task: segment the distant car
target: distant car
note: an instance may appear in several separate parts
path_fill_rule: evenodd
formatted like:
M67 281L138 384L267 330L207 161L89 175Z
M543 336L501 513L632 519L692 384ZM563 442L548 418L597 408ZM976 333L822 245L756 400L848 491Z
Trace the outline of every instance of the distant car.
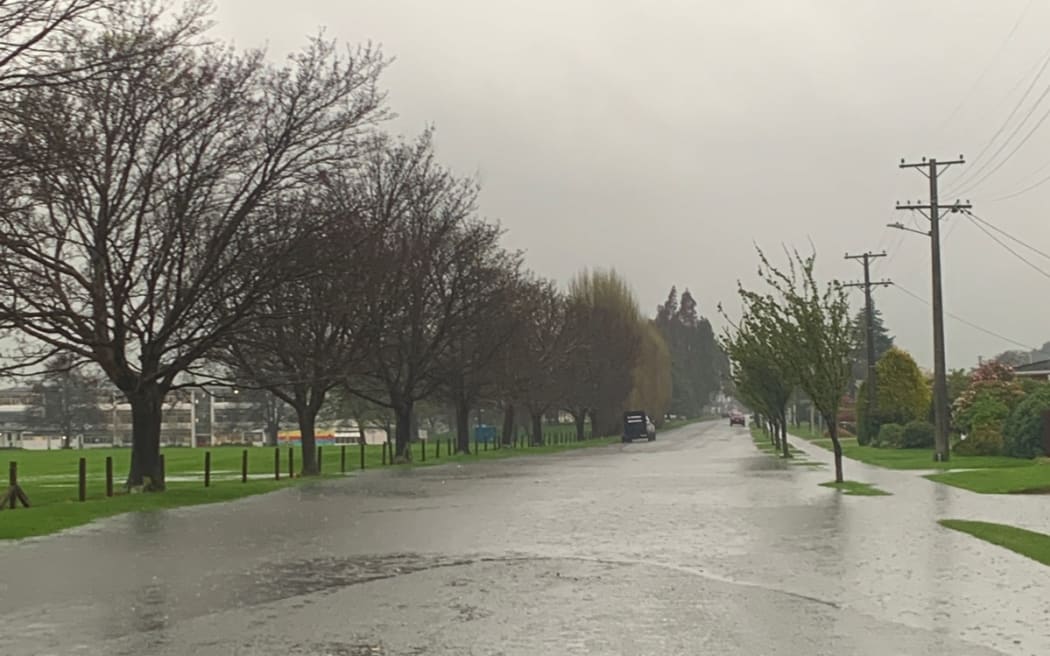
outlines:
M649 442L655 440L655 425L644 411L629 411L624 413L623 418L623 430L622 441L626 443L638 439L647 439Z
M730 426L746 426L746 421L745 416L741 413L735 412L730 415Z

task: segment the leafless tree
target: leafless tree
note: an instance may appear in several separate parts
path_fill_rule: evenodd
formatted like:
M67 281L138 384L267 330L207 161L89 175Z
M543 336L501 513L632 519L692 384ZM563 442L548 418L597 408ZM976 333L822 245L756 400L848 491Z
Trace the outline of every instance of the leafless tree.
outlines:
M519 254L506 253L493 242L488 247L470 254L475 271L467 279L461 291L464 319L450 335L448 347L440 358L432 374L436 378L438 392L453 406L456 426L456 449L458 453L470 453L469 414L483 397L492 393L499 380L499 358L522 327L517 309L525 297L522 293L526 286L520 270L521 258Z
M207 25L204 19L210 10L209 3L202 0L187 0L178 11L171 11L173 3L154 0L0 0L0 92L37 86L61 84L129 65L139 56L146 56L180 45L188 45L202 34ZM163 15L168 20L161 39L131 31L124 34L132 37L119 49L97 49L85 52L81 47L86 35L117 23L131 24L150 20Z
M321 193L301 196L297 204L288 206L287 222L303 221L322 226L293 257L302 260L302 269L312 271L310 276L292 278L265 295L259 307L261 316L244 329L235 333L223 347L220 357L229 362L241 376L268 390L295 410L300 432L303 475L318 474L315 432L317 417L329 392L347 379L348 373L360 370L368 347L375 342L368 315L359 311L357 301L387 263L375 261L373 244L381 237L383 226L367 224L352 205L346 205L345 198L355 203L353 194Z
M435 162L429 131L412 143L388 143L366 168L369 191L362 206L391 227L376 248L383 259L394 264L380 281L370 286L369 293L361 299L360 309L377 321L378 345L371 350L366 375L356 378L354 393L394 410L396 422L395 457L401 461L409 460L413 410L415 403L432 395L440 384L438 373L444 355L453 345L462 326L478 320L473 303L479 276L485 268L485 256L496 248L501 233L498 227L473 219L477 186L472 180L459 178Z
M62 85L14 91L0 116L9 137L0 150L12 164L0 178L0 190L13 208L0 215L0 321L41 344L36 361L58 351L96 362L132 404L133 446L128 485L159 486L159 432L163 399L185 370L255 318L260 299L295 273L284 265L314 230L308 222L288 221L284 207L298 191L316 185L328 169L342 166L355 150L362 132L383 116L383 97L376 85L385 60L370 47L345 53L334 44L317 38L279 69L266 64L260 52L239 53L226 48L156 50L129 65ZM120 50L158 35L157 21L144 21L131 32L106 33L82 46L86 59L93 50Z

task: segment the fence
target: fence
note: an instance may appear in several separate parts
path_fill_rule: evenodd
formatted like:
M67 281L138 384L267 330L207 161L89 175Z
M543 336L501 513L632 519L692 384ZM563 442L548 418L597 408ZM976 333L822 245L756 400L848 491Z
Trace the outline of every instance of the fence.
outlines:
M72 450L33 452L19 451L23 465L21 482L19 460L9 462L9 487L0 498L0 510L46 505L74 500L79 502L115 496L114 471L130 464L130 450L114 448L108 456L94 449L89 452ZM217 484L244 484L258 480L280 481L297 478L297 460L301 465L301 447L220 447L209 449L168 448L160 455L161 480L169 487L211 487ZM438 436L409 445L418 462L439 462L452 456L460 458L477 458L490 451L515 450L523 452L540 447L569 446L593 439L589 433L579 440L573 429L545 431L538 441L518 432L508 441L497 434L495 440L480 442L473 435L471 455L456 453L457 440L449 436ZM316 452L318 471L323 476L348 475L354 471L390 466L394 461L394 444L388 441L378 445L318 445Z

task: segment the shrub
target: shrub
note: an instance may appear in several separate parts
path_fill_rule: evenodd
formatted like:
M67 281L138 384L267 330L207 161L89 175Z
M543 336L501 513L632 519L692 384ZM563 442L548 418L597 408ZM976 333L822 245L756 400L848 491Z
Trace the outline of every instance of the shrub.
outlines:
M933 448L935 440L935 430L933 425L925 421L915 420L905 425L902 432L900 444L901 448Z
M1004 442L1001 427L1001 422L997 421L976 423L971 433L964 439L956 442L952 450L959 455L999 455L1003 452Z
M1042 415L1044 411L1050 410L1050 386L1044 386L1032 392L1012 410L1003 425L1004 451L1006 455L1023 458L1033 458L1045 455L1043 445L1043 424Z
M881 425L891 423L902 424L923 418L928 410L931 396L929 385L911 356L895 346L882 355L876 366L877 379L876 392L877 409L873 412L868 408L867 382L861 384L857 398L858 442L862 444L879 441Z
M876 446L900 447L902 443L904 427L899 424L892 423L888 423L881 426L876 440L874 444Z

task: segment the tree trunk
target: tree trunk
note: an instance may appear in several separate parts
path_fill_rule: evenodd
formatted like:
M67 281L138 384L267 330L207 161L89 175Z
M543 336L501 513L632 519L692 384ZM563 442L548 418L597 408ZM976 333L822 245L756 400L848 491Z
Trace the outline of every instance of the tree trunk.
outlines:
M597 419L598 413L596 409L592 409L587 412L589 416L592 428L592 433L596 436L600 435L604 435L603 427L598 423Z
M316 434L315 429L317 411L308 405L295 408L300 431L300 440L302 453L300 458L302 465L301 470L302 476L313 476L319 474L316 456Z
M470 416L470 406L465 400L459 399L456 403L455 413L456 419L456 453L466 454L470 454L470 428L469 424Z
M511 446L515 444L514 440L516 424L515 419L515 408L513 404L505 404L501 438L503 446Z
M585 439L586 411L582 409L578 412L573 413L577 438L577 439L581 441Z
M838 429L837 422L829 421L827 417L824 417L825 422L827 423L830 436L832 441L833 447L835 470L835 481L840 483L843 482L842 453L842 448L838 436Z
M162 415L162 406L165 394L159 385L151 383L138 390L126 395L131 406L132 422L132 442L131 465L126 484L128 488L140 487L145 491L164 491L164 478L160 466L160 434Z
M787 421L785 413L781 413L780 426L780 435L782 454L784 458L789 458L791 457L789 445L787 438Z
M532 444L535 446L543 445L544 441L543 436L543 412L531 412L530 414L532 429Z
M403 401L395 407L395 449L393 457L395 463L407 463L413 461L410 446L413 421L413 409L414 403L410 401Z

